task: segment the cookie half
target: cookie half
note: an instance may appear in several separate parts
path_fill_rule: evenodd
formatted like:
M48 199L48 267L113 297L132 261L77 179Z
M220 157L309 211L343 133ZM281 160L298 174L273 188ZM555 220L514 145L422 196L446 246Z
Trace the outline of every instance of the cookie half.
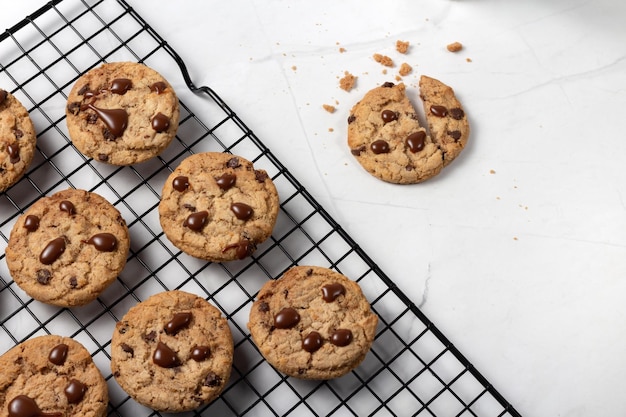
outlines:
M142 64L131 62L107 63L84 74L76 82L69 95L66 110L66 119L70 137L77 149L85 155L99 161L114 165L129 165L143 162L160 154L170 143L175 136L178 128L180 113L178 99L171 85L156 71Z
M246 258L254 252L257 246L268 238L271 234L277 218L279 207L279 197L272 181L264 170L255 169L251 162L241 157L219 152L208 152L192 155L182 161L165 182L159 207L160 222L167 238L179 249L192 256L216 262L221 262Z
M36 144L36 135L33 124L27 111L17 98L7 91L0 89L0 192L4 191L17 182L24 174L31 163L34 156Z
M73 416L96 417L107 416L108 390L106 382L89 353L80 343L70 338L53 335L37 337L17 345L0 357L0 407L3 411L1 415L18 416Z
M358 366L365 358L374 340L378 318L373 312L359 285L343 275L329 269L312 266L299 266L289 269L280 279L268 281L261 289L250 311L248 326L253 340L266 360L279 371L291 376L304 379L326 380L342 376Z
M406 94L405 84L386 83L369 91L351 110L348 120L348 145L355 158L370 174L384 181L400 184L410 184L419 183L435 176L448 164L457 157L465 146L469 132L469 126L465 114L452 89L435 79L422 76L420 82L420 92L423 100L430 132L420 125L416 111Z
M226 320L214 306L204 299L193 294L176 290L157 294L131 308L117 325L111 341L111 370L117 382L136 401L155 410L170 412L180 412L194 409L217 398L226 385L230 375L234 350L232 336Z
M67 307L84 305L93 300L113 282L125 266L130 244L127 226L119 211L103 197L95 193L76 189L67 189L38 200L17 220L12 229L6 250L6 259L9 270L16 284L34 299L53 305Z

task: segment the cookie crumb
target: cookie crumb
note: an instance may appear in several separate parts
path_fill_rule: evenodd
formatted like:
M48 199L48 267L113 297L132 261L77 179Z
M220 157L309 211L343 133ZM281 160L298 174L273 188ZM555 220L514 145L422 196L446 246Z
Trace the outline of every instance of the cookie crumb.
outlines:
M408 41L404 41L398 40L396 43L396 51L402 54L406 54L408 51L410 44Z
M454 42L447 45L447 50L451 52L458 52L462 50L463 49L463 45L459 42Z
M405 76L411 73L412 69L411 65L410 65L407 63L402 63L400 67L399 72L400 76Z
M389 67L393 67L394 63L392 59L388 56L383 55L378 53L373 54L373 59L377 62L384 66Z
M334 128L331 127L329 128L328 129L329 132L334 132Z
M297 66L294 65L290 68L294 71L298 70L297 69Z
M472 61L472 59L470 58L466 58L466 62L471 63Z
M494 174L497 172L495 170L491 169L490 172L490 174Z
M345 53L346 51L347 50L343 47L340 47L339 50L340 53Z
M322 106L324 110L325 110L330 113L334 113L336 109L334 106L326 104L323 104Z
M348 92L353 88L356 82L357 77L351 74L347 71L345 71L344 75L345 76L340 79L339 85L340 83L340 88Z

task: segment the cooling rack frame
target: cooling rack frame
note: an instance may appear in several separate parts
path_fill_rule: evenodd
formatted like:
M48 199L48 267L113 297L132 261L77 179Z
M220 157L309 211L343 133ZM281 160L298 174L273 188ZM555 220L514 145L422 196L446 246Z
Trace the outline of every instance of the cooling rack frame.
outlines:
M108 382L110 392L109 415L162 415L138 405L119 388L109 370L110 331L130 306L159 290L182 289L198 293L217 306L229 320L235 341L235 359L230 382L219 399L186 415L396 415L445 416L521 416L517 411L394 283L289 172L225 102L209 87L195 85L181 56L124 0L53 0L0 35L0 85L19 97L33 118L38 132L37 156L23 179L0 196L0 354L19 342L41 334L58 333L75 338L86 346ZM278 277L292 265L314 264L335 269L359 282L380 319L376 340L365 362L351 374L333 381L302 381L281 375L263 360L244 327L248 309L262 281ZM83 188L105 195L124 215L131 231L132 244L127 266L113 286L87 308L65 309L42 305L26 296L11 280L4 262L4 250L12 226L20 215L40 197L66 187ZM189 258L171 245L155 221L161 182L186 155L206 150L227 152L243 156L269 172L280 193L281 209L275 233L250 259L226 264L212 264ZM64 98L80 74L104 62L123 59L140 61L159 70L168 58L174 61L189 91L178 91L181 102L181 121L176 140L160 157L136 167L111 167L84 157L71 144L64 125ZM184 104L190 93L203 97L212 111L202 118Z

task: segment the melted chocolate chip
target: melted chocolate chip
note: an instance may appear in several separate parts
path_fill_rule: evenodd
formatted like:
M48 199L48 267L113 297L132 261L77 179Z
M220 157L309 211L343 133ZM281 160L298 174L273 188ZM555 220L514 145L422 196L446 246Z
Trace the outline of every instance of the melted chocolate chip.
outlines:
M9 402L8 409L8 417L62 417L63 413L44 413L37 405L33 399L25 395L18 395Z
M60 237L50 241L42 251L39 257L40 262L45 265L49 265L56 261L64 252L66 247L65 237Z
M274 320L274 327L278 329L287 329L291 328L295 326L299 323L300 319L300 315L295 309L290 307L286 307L281 310L275 315Z
M183 206L186 209L193 212L197 211L195 206L192 205L188 203L184 203Z
M221 189L225 191L229 189L235 185L236 181L236 175L234 174L224 173L223 175L216 179L216 183Z
M158 133L160 133L168 130L170 126L170 121L169 117L159 112L152 118L151 123L151 127Z
M78 285L78 281L76 277L77 276L73 276L69 278L69 283L71 288L76 288Z
M113 137L116 138L122 136L128 124L128 113L123 109L103 109L96 107L92 104L88 104L87 107L94 111L100 120L102 120L105 125Z
M42 285L46 285L48 284L52 277L51 272L45 269L41 269L37 271L36 276L37 282Z
M240 163L239 158L235 157L233 157L227 161L227 167L232 168L236 168L240 166Z
M413 133L407 137L405 142L407 146L412 153L417 153L424 149L425 143L426 135L424 131L419 131Z
M37 216L33 215L27 215L25 219L23 226L28 232L33 232L37 230L39 228L40 220Z
M430 112L434 115L438 117L446 117L448 113L447 108L443 106L437 105L431 105L430 110Z
M163 342L158 342L157 346L153 354L153 363L160 367L167 368L171 368L176 367L181 365L181 362L176 353Z
M9 144L7 147L7 152L9 156L10 160L11 163L14 164L18 163L20 160L20 152L19 145L17 144Z
M323 341L322 336L318 332L312 331L302 340L302 347L306 352L312 353L316 351L322 347Z
M388 153L390 152L389 143L383 140L375 140L370 146L371 149L374 154L379 154Z
M125 343L121 343L120 346L123 351L130 354L132 358L134 355L134 350L132 347Z
M69 103L67 107L68 112L75 116L78 115L81 109L81 103L79 102L71 102L73 103Z
M13 133L16 139L21 139L24 135L23 131L19 129L13 129Z
M163 93L167 86L164 82L160 81L158 82L156 82L150 86L150 90L155 93L159 94Z
M218 375L213 372L210 372L205 379L204 383L203 384L204 386L213 387L219 386L221 384L222 380Z
M347 329L337 329L332 334L330 340L333 345L341 347L347 346L351 343L353 339L353 335L351 331Z
M173 179L172 184L173 188L177 191L182 192L186 191L189 187L190 184L187 176L177 176L177 177Z
M100 162L104 162L108 161L109 157L107 154L99 153L98 156L98 160L102 161Z
M54 347L50 351L48 356L48 360L55 365L60 366L64 364L67 358L67 355L70 347L66 344L59 344Z
M260 301L258 305L258 309L260 312L264 312L264 313L269 311L269 305L264 301Z
M356 119L356 116L355 116L351 114L348 118L347 121L348 125L349 124L353 123Z
M60 202L59 207L60 210L72 215L76 214L75 206L72 202L65 200L64 200Z
M341 295L345 295L346 291L345 287L339 283L331 283L333 284L328 284L322 287L322 297L324 301L328 303L335 301L335 299Z
M119 79L114 79L111 84L110 91L115 94L122 95L123 95L132 88L132 82L130 79L122 78L117 78Z
M156 341L156 332L154 331L150 331L150 332L143 335L142 338L145 342L149 343L154 341L155 339Z
M398 113L390 110L383 110L381 113L381 117L383 121L384 124L394 121L398 119Z
M237 202L239 203L232 203L230 209L231 207L231 210L239 220L243 220L244 221L249 219L253 214L253 208L245 203L241 203Z
M0 105L3 104L6 99L8 95L7 91L3 90L0 89Z
M190 214L182 225L194 231L200 231L204 227L207 222L208 217L209 213L206 211L201 211Z
M463 119L464 115L465 115L463 110L459 108L454 108L449 110L450 115L453 119L458 120L459 120Z
M462 135L460 131L459 130L456 130L452 131L448 131L447 134L452 137L455 141L458 141L461 137Z
M236 249L236 255L237 259L243 259L250 255L254 252L255 248L254 244L250 240L246 238L242 238L239 242L226 246L221 252L224 253L232 249Z
M357 148L351 149L351 151L352 155L356 156L360 156L360 154L366 150L366 147L367 146L363 145Z
M83 85L78 91L77 94L80 95L84 95L91 90L88 84L85 84L87 85Z
M392 82L386 82L381 86L386 88L390 88L394 87L395 84Z
M88 240L82 242L93 245L98 251L105 252L111 252L117 249L117 239L113 234L109 233L100 233L94 235Z
M84 396L87 391L87 386L81 382L76 379L71 379L67 386L65 387L64 392L67 398L69 404L76 404L81 402Z
M207 346L196 346L192 349L190 357L197 362L200 362L205 360L210 357L211 352L210 348Z
M264 183L266 179L270 178L269 177L266 171L260 170L255 170L254 172L256 181L260 183Z
M171 335L175 335L184 329L188 327L190 323L193 315L189 312L182 312L174 314L173 318L166 324L164 330L166 334Z

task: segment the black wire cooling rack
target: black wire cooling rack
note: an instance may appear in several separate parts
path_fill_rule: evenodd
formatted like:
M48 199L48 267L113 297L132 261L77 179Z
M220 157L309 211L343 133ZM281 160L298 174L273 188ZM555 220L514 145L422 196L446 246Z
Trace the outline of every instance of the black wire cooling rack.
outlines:
M376 265L285 168L211 88L194 86L180 56L123 0L55 0L0 35L0 87L15 94L28 109L38 132L37 155L25 178L0 196L0 353L29 338L48 333L71 336L86 346L107 380L110 393L109 415L128 416L161 415L134 402L117 384L110 371L110 339L116 322L135 303L163 290L180 289L201 295L217 306L229 320L236 348L231 378L220 398L200 409L183 415L255 416L278 415L311 416L339 415L456 416L519 416L519 414ZM376 339L365 361L352 373L332 381L303 381L281 375L263 360L250 339L246 326L250 306L260 285L296 264L328 266L358 281L380 319ZM73 309L61 309L33 301L12 282L3 258L8 237L15 220L39 198L70 186L96 192L115 204L127 221L131 235L131 249L127 265L116 282L89 306ZM225 151L245 157L270 174L281 196L281 209L274 233L250 259L223 264L207 263L181 253L171 245L160 228L157 208L164 179L188 154L203 151ZM139 60L163 73L163 69L174 67L191 91L177 91L181 101L181 120L177 138L159 158L131 167L114 167L87 159L74 149L66 131L64 111L68 92L80 74L107 61ZM196 100L201 95L204 118L199 118L184 102Z

